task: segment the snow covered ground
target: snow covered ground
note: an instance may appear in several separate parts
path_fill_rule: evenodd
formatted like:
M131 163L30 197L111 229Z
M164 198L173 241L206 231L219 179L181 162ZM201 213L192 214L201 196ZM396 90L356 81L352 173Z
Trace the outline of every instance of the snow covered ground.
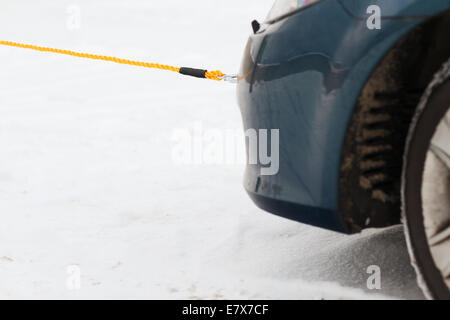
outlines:
M174 133L200 126L212 132L240 131L241 122L233 85L182 77L176 74L9 48L0 46L0 298L165 298L169 299L236 298L310 299L397 298L423 298L409 262L401 227L368 231L356 236L345 236L284 220L262 212L253 205L242 188L243 165L238 161L219 164L181 164L174 160ZM1 39L87 51L170 64L217 69L232 73L238 69L252 18L263 19L273 0L203 0L189 1L89 0L36 1L2 1L0 15ZM367 270L371 264L381 268L381 290L367 290ZM66 282L73 279L73 268L81 273L81 289L75 290Z

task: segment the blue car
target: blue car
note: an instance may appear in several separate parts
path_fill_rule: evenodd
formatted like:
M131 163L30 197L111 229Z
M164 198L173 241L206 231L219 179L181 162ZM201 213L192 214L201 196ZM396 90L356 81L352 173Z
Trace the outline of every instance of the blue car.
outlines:
M243 184L249 195L260 208L277 215L303 223L347 234L357 233L366 228L378 228L404 223L407 242L420 285L429 298L450 299L450 17L450 0L277 0L264 23L252 22L253 30L246 47L237 85L238 98L247 139L248 163Z

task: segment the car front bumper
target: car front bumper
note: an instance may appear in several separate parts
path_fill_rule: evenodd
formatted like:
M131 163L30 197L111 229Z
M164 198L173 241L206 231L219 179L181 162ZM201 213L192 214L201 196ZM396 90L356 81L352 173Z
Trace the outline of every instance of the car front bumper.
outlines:
M324 1L263 27L263 30L251 36L247 44L237 86L238 98L245 130L279 129L279 171L273 175L261 175L261 168L265 166L258 164L247 164L244 180L245 189L256 204L265 210L290 219L339 232L349 232L338 211L339 173L341 151L350 117L363 86L378 63L393 45L414 26L420 23L421 19L394 19L386 21L381 30L368 30L366 21L353 16L337 1Z

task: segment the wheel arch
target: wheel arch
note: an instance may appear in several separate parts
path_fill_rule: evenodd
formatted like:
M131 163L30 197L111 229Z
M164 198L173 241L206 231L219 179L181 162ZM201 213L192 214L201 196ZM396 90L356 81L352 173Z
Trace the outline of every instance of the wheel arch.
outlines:
M438 15L430 18L413 29L392 47L376 67L362 89L351 117L342 150L339 178L339 211L349 231L353 233L372 227L384 227L400 223L401 212L400 199L401 172L405 142L411 120L422 94L437 71L450 56L450 9Z

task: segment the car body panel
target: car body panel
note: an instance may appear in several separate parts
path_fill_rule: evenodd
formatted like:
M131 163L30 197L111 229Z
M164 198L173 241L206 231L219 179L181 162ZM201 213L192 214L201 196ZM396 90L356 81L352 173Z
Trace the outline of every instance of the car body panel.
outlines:
M362 18L367 18L367 8L372 5L376 5L380 7L383 17L389 19L395 17L420 17L433 15L447 9L450 4L449 0L427 0L425 1L411 0L338 0L347 12L349 12L352 16Z
M251 36L247 45L238 81L238 99L245 129L280 129L279 144L279 173L271 176L260 174L261 165L247 164L244 180L244 187L256 204L267 211L302 222L336 231L347 232L338 212L338 186L341 151L350 117L363 86L379 62L394 45L415 26L426 20L420 13L419 4L429 1L402 1L406 7L395 7L395 13L414 12L419 17L404 19L385 19L381 30L368 30L365 19L357 19L349 11L358 13L359 7L355 1L325 0L266 26L265 30ZM448 1L436 0L441 5L433 12L428 5L424 5L426 13L434 14L440 11Z

